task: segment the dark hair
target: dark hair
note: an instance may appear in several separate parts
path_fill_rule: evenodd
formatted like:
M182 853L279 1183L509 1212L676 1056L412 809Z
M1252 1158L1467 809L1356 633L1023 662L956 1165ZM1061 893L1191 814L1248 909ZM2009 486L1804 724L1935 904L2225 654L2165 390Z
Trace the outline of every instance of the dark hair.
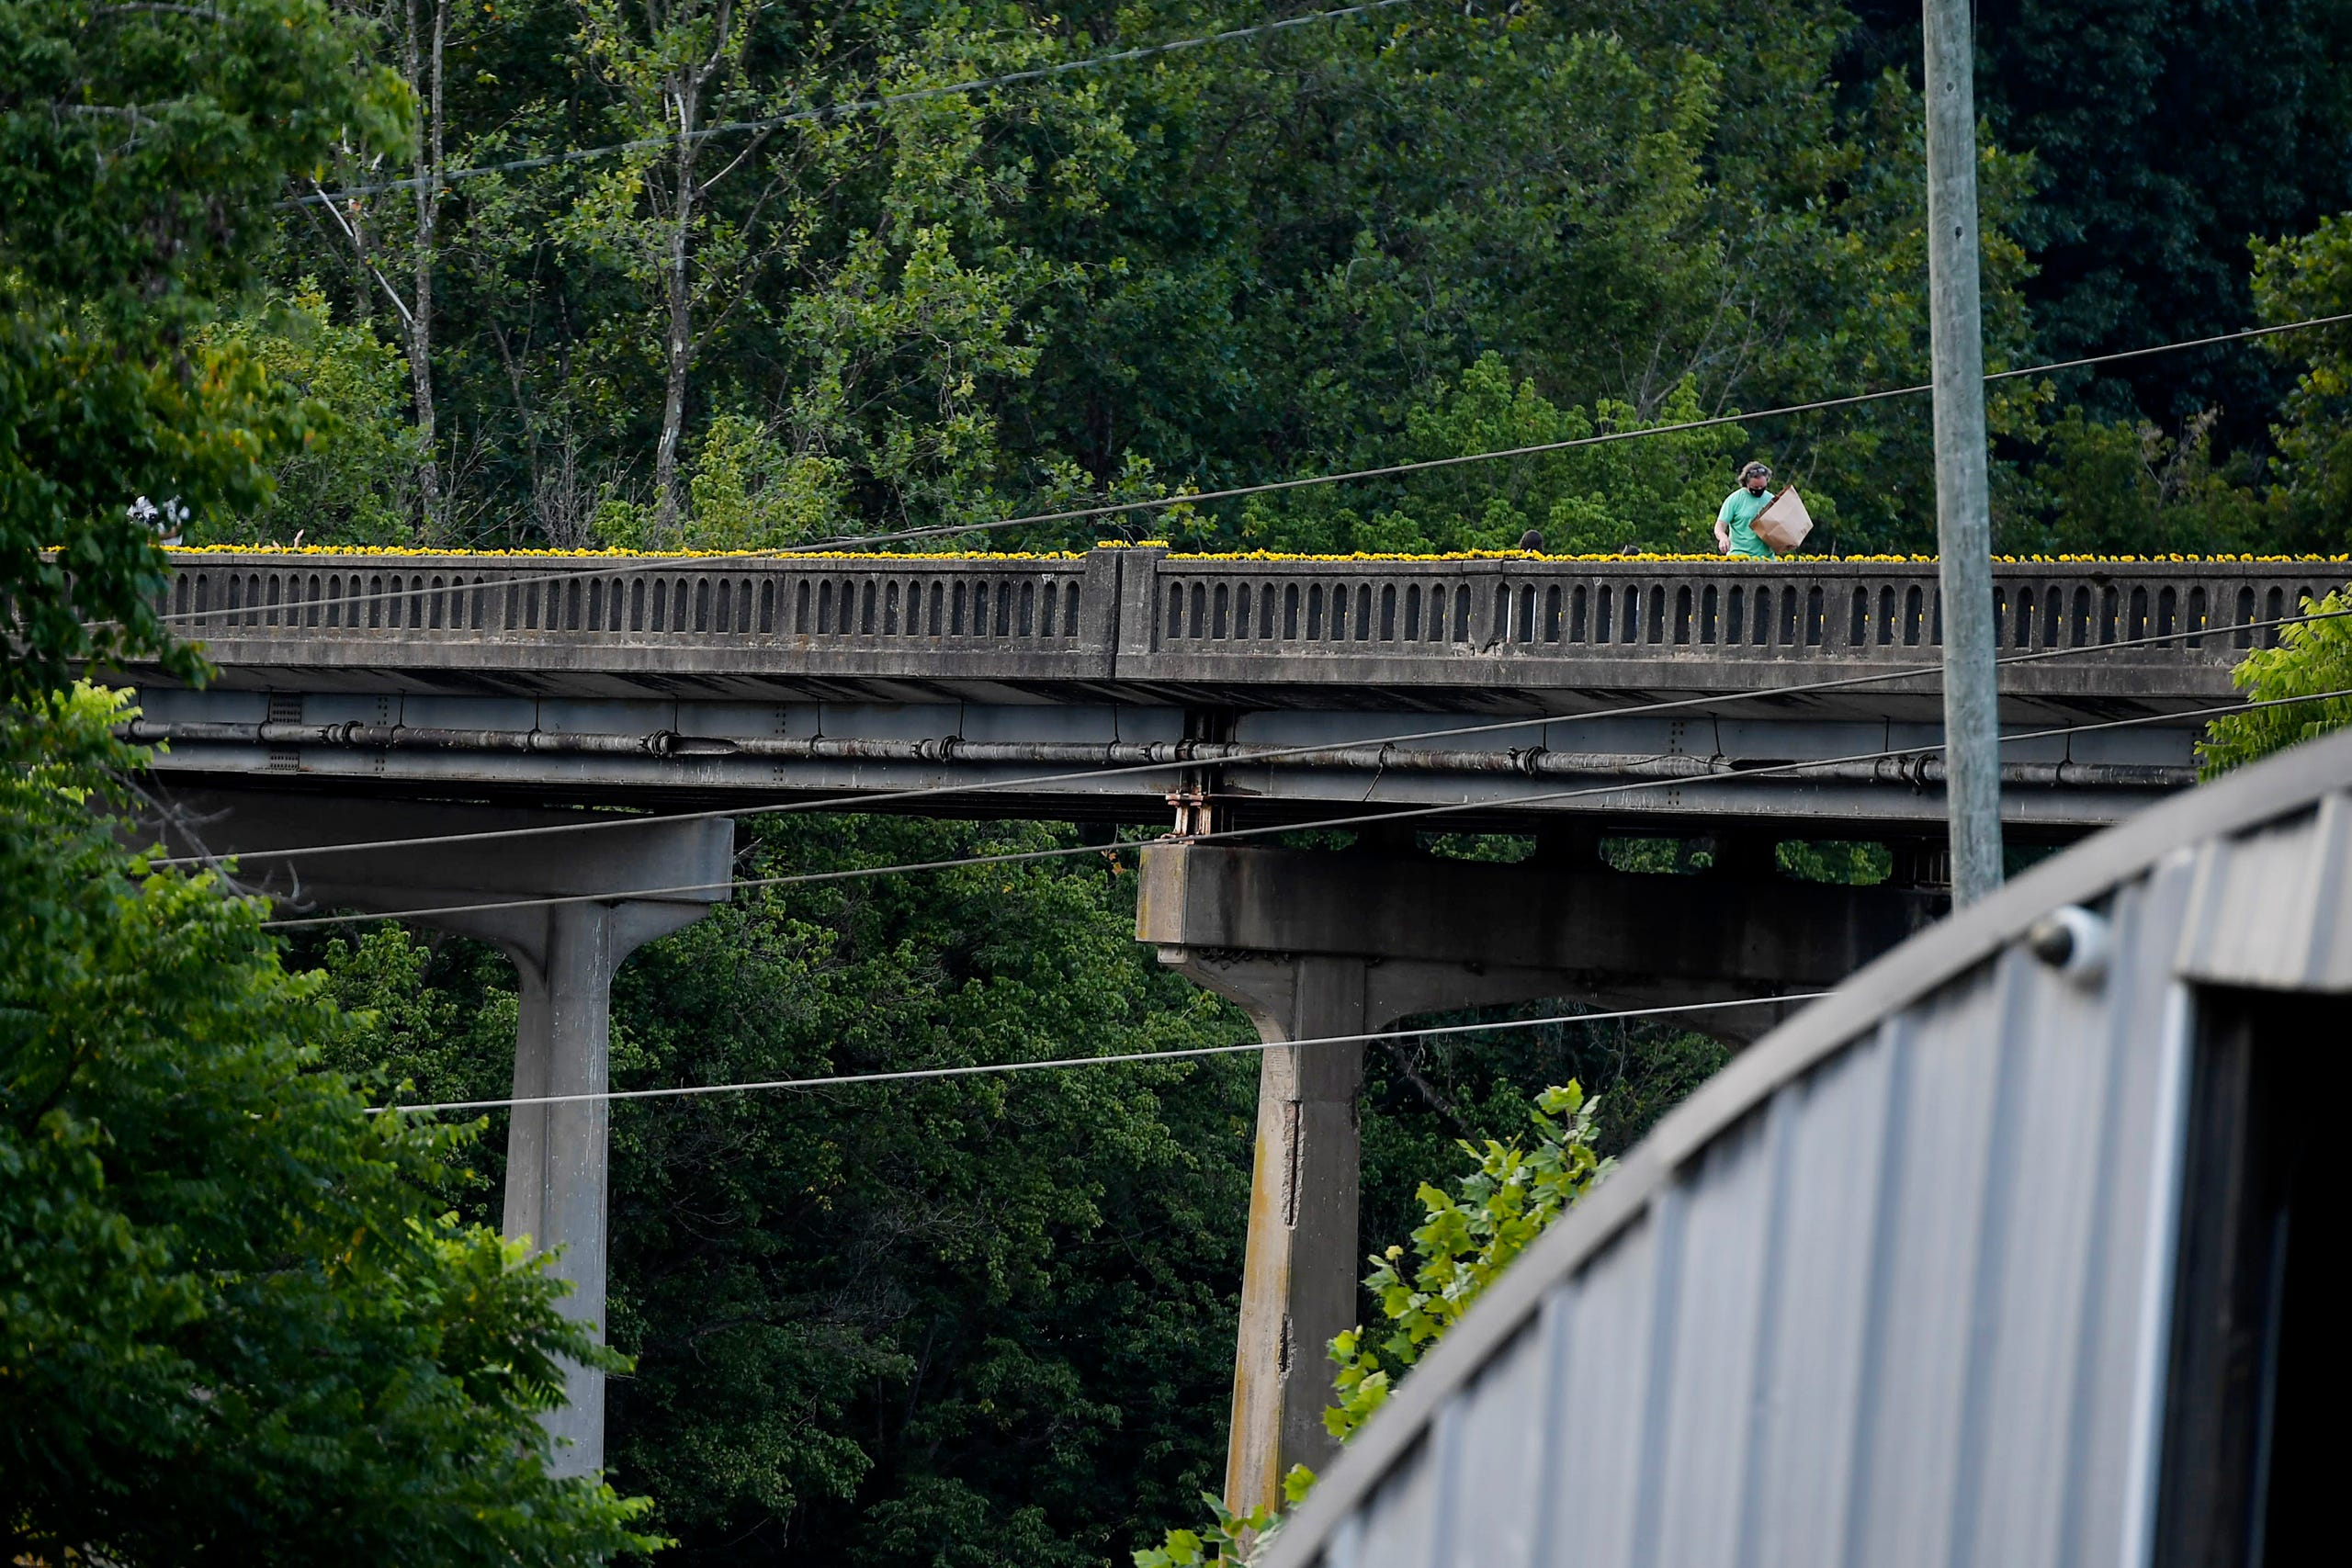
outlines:
M1531 528L1524 532L1521 537L1517 547L1521 551L1540 552L1544 549L1544 536L1540 530Z

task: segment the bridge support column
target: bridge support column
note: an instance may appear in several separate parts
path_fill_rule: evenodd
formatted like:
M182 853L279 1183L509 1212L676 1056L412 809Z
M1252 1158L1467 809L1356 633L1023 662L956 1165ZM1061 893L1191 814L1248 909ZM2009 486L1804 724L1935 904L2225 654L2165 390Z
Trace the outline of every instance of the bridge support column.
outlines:
M1319 1417L1329 1382L1326 1346L1354 1323L1360 1165L1358 1096L1364 1072L1362 1043L1281 1046L1261 1055L1250 1203L1225 1488L1228 1497L1280 1496L1280 1478L1293 1463L1322 1467L1332 1447ZM1347 959L1311 958L1295 961L1286 1028L1261 1035L1304 1039L1364 1031L1363 965Z
M497 944L515 964L520 987L514 1092L517 1099L603 1093L609 1086L609 986L620 964L642 943L683 928L725 899L731 859L732 822L646 819L588 833L401 848L240 865L240 884L304 908L348 908L381 912L536 898L574 898L574 902L444 913L417 921ZM608 1101L515 1108L511 1116L502 1232L555 1256L550 1271L571 1286L560 1309L603 1335L607 1296ZM403 839L578 823L582 814L221 791L181 799L163 827L175 846L225 857L314 845ZM557 1444L550 1470L568 1476L604 1468L605 1375L594 1369L570 1365L565 1404L543 1418ZM698 891L638 898L637 891L677 886Z
M517 1042L513 1092L517 1099L604 1093L609 1087L610 984L619 966L640 944L688 925L707 908L638 899L461 917L464 931L501 946L515 965L519 982ZM509 1238L529 1238L535 1252L556 1254L549 1270L572 1288L559 1304L566 1316L590 1324L601 1339L606 1319L609 1102L598 1101L514 1108L511 1112L502 1232ZM591 1473L604 1467L605 1377L600 1370L568 1363L565 1404L543 1418L558 1447L553 1469L563 1474Z
M1729 877L1631 876L1594 864L1496 865L1359 852L1319 853L1170 842L1142 851L1137 938L1158 946L1160 960L1243 1008L1272 1048L1262 1060L1226 1487L1227 1505L1238 1512L1280 1502L1282 1478L1295 1463L1322 1469L1334 1450L1320 1418L1332 1395L1329 1340L1359 1322L1359 1111L1363 1045L1290 1043L1381 1030L1413 1015L1553 996L1609 1007L1708 1000L1832 984L1941 911L1939 900L1913 893ZM1691 1017L1690 1026L1739 1043L1757 1037L1792 1008L1760 1006Z
M1290 1044L1374 1031L1408 1015L1527 996L1532 980L1518 974L1480 975L1454 966L1326 954L1247 954L1169 945L1161 948L1162 961L1241 1007L1273 1047L1261 1055L1251 1190L1225 1490L1228 1505L1241 1510L1280 1499L1282 1477L1296 1463L1323 1469L1336 1448L1321 1422L1332 1392L1331 1339L1359 1323L1359 1107L1365 1048L1362 1043Z

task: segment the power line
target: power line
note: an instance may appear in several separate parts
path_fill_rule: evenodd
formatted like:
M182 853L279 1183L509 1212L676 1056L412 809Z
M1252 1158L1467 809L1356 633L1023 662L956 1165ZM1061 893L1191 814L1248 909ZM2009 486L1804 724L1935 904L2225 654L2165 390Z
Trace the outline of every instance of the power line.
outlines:
M508 588L573 580L585 573L609 576L673 569L698 558L723 559L744 566L853 547L910 542L1049 523L1069 522L1228 501L1258 495L1539 455L1916 396L1932 389L1924 384L1660 425L1653 425L1515 447L1227 488L966 524L933 525L889 533L839 536L754 553L719 557L660 556L605 560L582 557L584 564L562 570L501 579L497 582L468 585ZM2352 311L2334 315L1990 374L1986 381L2024 378L2352 321ZM169 613L156 617L162 625L257 614L257 607ZM403 589L343 597L334 603L345 606L413 596L414 590Z
M637 152L661 150L726 135L761 133L792 125L830 122L899 105L994 89L1214 45L1238 41L1315 24L1353 17L1411 4L1414 0L1371 0L1363 4L969 81L904 91L773 116L720 122L679 135L639 139L586 149L528 156L440 173L429 181L443 186L490 175L561 165ZM348 198L424 187L429 178L413 177L322 191L278 204L288 208L333 203Z
M1252 766L1336 750L1455 738L1542 726L1580 724L1687 710L1698 706L1845 689L1939 671L1940 663L1920 663L1862 674L1780 686L1624 705L1587 714L1543 715L1442 728L1268 749L1241 759L1185 759L1117 765L967 784L949 784L801 801L754 803L677 814L607 815L574 822L237 852L233 857L200 854L154 858L147 863L159 869L213 864L220 859L281 863L326 855L506 840L666 824L840 809L854 810L922 800L1202 767ZM2182 639L2178 631L2007 656L1997 665L2030 663ZM2223 632L2249 632L2282 625L2352 615L2350 609L2281 616L2219 629Z
M496 900L388 911L293 918L262 921L263 930L296 930L617 901L636 897L663 897L848 881L973 867L1021 864L1102 853L1112 846L1080 845L933 861L655 887ZM1365 813L1343 817L1165 837L1157 842L1174 844L1221 843L1294 832L1398 823L1495 807L1515 808L1605 795L1618 795L1690 785L1690 780L1676 776ZM2054 738L2351 696L2352 687L2303 696L2260 700L2002 735L1999 743ZM1939 743L1782 762L1739 770L1737 779L1756 779L1823 767L1928 755L1945 749Z
M419 1113L705 1096L777 1090L808 1089L1063 1068L1170 1061L1294 1047L1362 1043L1572 1023L1590 1023L1813 1000L1831 993L1817 991L1500 1021L1403 1029L1276 1042L1258 1042L1125 1054L901 1070L792 1079L370 1107L368 1115L397 1111Z

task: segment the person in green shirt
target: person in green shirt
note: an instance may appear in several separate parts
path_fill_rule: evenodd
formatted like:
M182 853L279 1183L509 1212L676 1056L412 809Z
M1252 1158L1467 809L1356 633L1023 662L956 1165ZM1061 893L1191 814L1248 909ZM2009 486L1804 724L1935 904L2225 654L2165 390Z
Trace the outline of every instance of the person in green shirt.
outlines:
M1776 552L1755 533L1752 524L1775 498L1768 490L1771 470L1762 462L1749 462L1740 473L1740 486L1723 502L1713 530L1721 552L1738 558L1777 559Z

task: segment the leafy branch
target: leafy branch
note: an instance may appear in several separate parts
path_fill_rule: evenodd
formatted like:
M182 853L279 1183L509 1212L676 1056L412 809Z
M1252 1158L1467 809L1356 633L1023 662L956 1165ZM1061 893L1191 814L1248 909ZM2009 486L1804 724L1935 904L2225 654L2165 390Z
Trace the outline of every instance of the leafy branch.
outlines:
M2336 590L2316 603L2305 597L2300 608L2304 615L2335 618L2307 620L2282 627L2278 648L2255 649L2233 670L2233 681L2251 702L2305 697L2317 699L2226 715L2212 721L2196 750L2202 777L2209 778L2352 723L2352 698L2318 696L2352 688L2352 598Z

